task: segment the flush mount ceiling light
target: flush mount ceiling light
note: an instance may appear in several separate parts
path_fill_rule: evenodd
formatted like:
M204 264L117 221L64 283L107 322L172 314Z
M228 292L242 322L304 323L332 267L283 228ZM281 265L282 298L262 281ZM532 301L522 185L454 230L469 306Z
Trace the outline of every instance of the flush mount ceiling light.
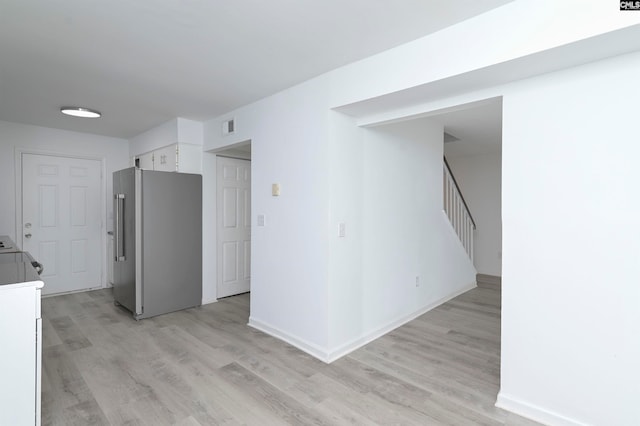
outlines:
M97 111L86 108L70 106L62 107L61 106L60 110L63 114L76 117L85 118L97 118L101 117L101 112Z

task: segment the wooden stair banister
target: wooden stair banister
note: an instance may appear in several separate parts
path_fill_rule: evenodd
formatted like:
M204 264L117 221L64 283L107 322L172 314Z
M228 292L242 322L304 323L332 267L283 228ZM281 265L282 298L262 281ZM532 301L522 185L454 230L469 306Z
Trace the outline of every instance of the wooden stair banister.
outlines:
M474 249L473 244L476 225L458 184L445 157L443 157L443 208L448 217L451 224L472 262L474 257Z

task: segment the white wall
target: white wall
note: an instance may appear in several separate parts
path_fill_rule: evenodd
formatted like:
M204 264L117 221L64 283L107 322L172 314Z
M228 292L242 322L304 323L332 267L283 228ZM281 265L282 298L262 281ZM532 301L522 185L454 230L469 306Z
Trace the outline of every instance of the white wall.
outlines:
M175 118L160 125L150 129L142 133L131 138L129 148L131 157L152 151L158 148L163 147L178 142L178 119Z
M422 119L368 129L361 129L360 153L353 151L350 163L340 158L348 155L347 147L333 158L332 169L342 168L342 182L333 182L337 187L352 186L353 198L336 197L332 191L331 206L332 215L336 209L353 211L346 239L336 238L338 227L334 225L330 237L331 273L329 306L330 310L330 359L334 359L374 339L448 299L475 286L475 271L466 253L442 211L442 177L443 125ZM348 250L350 238L360 243ZM348 145L348 140L341 140L341 146ZM419 276L419 286L415 285Z
M357 133L350 118L334 115L329 106L357 102L478 71L482 79L467 78L464 86L439 85L422 100L405 91L393 100L423 109L430 103L453 106L449 96L470 101L505 95L505 127L504 155L503 184L503 337L502 406L558 424L567 421L601 424L638 424L637 412L631 398L638 393L638 376L630 359L639 359L637 334L638 310L630 308L638 299L637 240L631 218L639 206L629 195L638 177L630 164L634 133L624 116L632 114L631 98L619 90L607 94L605 79L632 87L637 66L632 66L633 75L623 67L606 67L599 79L584 78L581 72L545 77L532 83L492 89L484 98L466 94L511 80L511 75L486 75L489 67L640 22L640 14L622 13L600 1L519 0L434 35L337 70L213 120L205 124L205 151L252 139L252 217L266 213L267 226L253 229L251 324L323 358L339 353L364 326L389 320L401 311L396 308L368 315L368 306L374 306L393 290L379 281L362 303L354 303L374 278L364 266L388 255L386 244L397 244L398 236L383 229L385 237L380 249L367 239L368 230L380 223L389 224L382 212L364 210L364 206L375 201L380 192L363 186L375 171L366 169L366 163L384 160L378 151L367 151L365 141L381 145L390 135ZM559 68L575 55L576 64L584 59L577 44L562 51L563 57L551 55L520 62L529 74ZM221 121L235 116L238 128L235 135L221 136ZM599 54L605 57L629 46L603 44ZM335 241L336 223L347 223L347 238ZM362 188L362 198L353 207L343 208L344 202ZM277 198L270 197L270 184L281 183L284 195ZM595 140L616 142L616 151L605 151ZM612 168L614 152L624 152L620 169ZM384 145L390 158L403 158L407 154ZM363 269L341 263L334 251L352 262L362 262ZM577 191L560 190L564 176ZM591 152L589 158L599 158L593 150L604 153L596 164L578 150ZM388 282L394 271L383 270L379 279ZM376 178L371 180L387 190L389 183ZM385 100L373 99L373 107L384 106ZM357 255L358 237L366 249ZM412 271L396 278L404 283ZM342 151L344 140L355 141ZM586 144L572 142L577 134ZM590 94L595 81L595 104ZM535 180L549 169L549 176ZM607 421L604 413L615 413Z
M205 151L252 140L252 206L251 325L278 336L318 356L326 352L328 336L327 313L328 238L329 203L328 120L327 81L320 78L292 88L206 123L205 128ZM233 135L222 136L221 121L235 117L236 128ZM281 184L281 196L271 197L271 186L274 182ZM266 216L266 227L256 227L256 218L260 213ZM216 211L205 212L205 216L214 217Z
M131 157L149 152L162 147L177 143L183 143L195 145L203 145L203 123L178 117L176 117L160 125L150 129L130 139L130 155Z
M105 168L103 178L107 200L105 200L107 221L105 231L111 228L112 208L111 198L112 186L112 172L127 167L129 149L127 140L96 135L0 121L0 195L3 200L0 204L0 234L7 234L16 240L16 182L15 155L17 150L54 154L65 156L76 156L102 159ZM106 257L103 261L103 282L106 282ZM107 253L106 240L103 253Z
M323 360L330 361L388 331L427 309L475 284L475 271L442 212L442 127L425 121L415 122L374 130L358 128L351 118L329 110L327 79L317 78L211 121L205 124L205 150L214 150L248 140L252 141L252 238L251 325L287 341ZM236 121L236 134L223 136L220 124L233 116ZM271 183L281 183L282 196L271 197ZM266 227L256 227L256 216L266 215ZM339 223L346 224L346 238L338 237ZM415 287L415 275L421 276L421 287ZM397 181L402 190L388 186ZM409 207L392 209L402 204Z
M640 52L525 81L506 88L503 104L503 254L502 365L499 405L552 424L640 425L640 369L637 364L640 357L640 232L638 226L640 172L637 115L640 86L636 83L640 70Z
M594 1L587 7L580 1L563 2L518 0L505 6L438 33L334 71L205 123L204 150L213 150L248 140L252 140L252 213L254 228L252 235L252 301L251 324L288 341L321 358L329 358L359 335L367 335L371 330L361 331L396 316L403 310L410 312L415 306L405 306L369 322L366 327L356 323L368 309L355 303L367 283L365 267L358 269L357 264L366 262L359 240L365 241L365 198L346 208L348 197L357 197L358 187L365 193L365 163L356 154L366 152L362 137L353 127L353 121L330 110L331 106L361 101L486 67L639 22L638 16L621 15ZM231 118L235 118L236 130L233 135L222 136L221 123ZM337 224L346 222L348 237L336 241ZM283 195L274 199L270 194L271 183L281 183ZM267 227L255 227L257 214L266 214ZM382 290L378 288L367 295L374 305ZM342 263L335 253L341 253L351 264ZM389 236L388 242L396 241L394 236ZM369 257L383 256L371 252ZM539 28L546 28L542 37ZM341 144L352 139L352 144Z
M471 287L475 280L475 271L442 212L442 127L423 120L374 130L358 128L350 117L327 110L325 80L316 79L205 124L205 150L216 149L250 139L252 143L252 262L251 325L284 339L321 359L330 361L393 328L447 298ZM234 135L222 136L219 123L233 116L238 126ZM281 183L282 195L276 199L270 195L271 183ZM257 214L266 214L265 228L255 226ZM346 223L346 237L338 237L339 223ZM422 285L416 289L415 278L418 274Z
M328 280L326 284L328 291L328 327L329 339L326 360L332 359L349 349L353 342L366 334L364 319L366 309L362 301L366 286L363 280L363 194L364 176L363 172L364 162L364 130L356 126L352 118L336 112L330 112L329 156L332 160L329 170L330 197L329 204L329 249ZM345 237L339 237L340 223L345 225Z
M448 162L459 185L476 224L476 230L474 234L474 264L478 273L501 277L502 230L501 215L501 152L496 152L470 156L447 156ZM447 144L445 144L445 155L447 148Z

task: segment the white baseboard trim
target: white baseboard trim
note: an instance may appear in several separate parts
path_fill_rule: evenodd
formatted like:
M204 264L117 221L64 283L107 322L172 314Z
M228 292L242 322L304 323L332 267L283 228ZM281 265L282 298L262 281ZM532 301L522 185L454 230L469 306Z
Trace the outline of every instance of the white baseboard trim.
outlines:
M214 303L218 301L218 299L216 298L207 298L202 300L202 305L204 305Z
M326 363L329 363L326 349L297 337L253 317L249 317L248 325L256 329L274 337L284 341L314 357Z
M352 340L334 349L329 351L327 358L329 363L334 361L354 351L405 324L448 301L476 287L476 282L474 282L454 292L423 307L419 310L394 320L387 324L360 337Z
M97 287L94 287L82 289L56 293L50 294L43 294L42 293L41 298L46 298L58 296L67 295L86 292L101 290L105 289L104 287L100 286Z
M586 424L574 419L569 418L559 414L529 403L525 402L504 394L503 392L499 392L495 406L497 407L546 425L555 426L586 426Z
M444 297L433 302L413 313L406 315L360 337L352 340L334 349L323 348L292 335L255 318L250 317L248 325L265 333L284 341L318 359L326 363L331 363L399 327L420 316L434 308L476 287L477 287L476 281Z

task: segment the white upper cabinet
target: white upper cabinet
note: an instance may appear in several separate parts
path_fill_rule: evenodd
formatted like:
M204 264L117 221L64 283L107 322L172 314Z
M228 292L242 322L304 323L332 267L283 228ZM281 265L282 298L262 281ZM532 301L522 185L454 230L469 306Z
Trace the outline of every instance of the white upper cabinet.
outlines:
M144 169L154 170L154 162L153 158L154 156L153 152L148 152L150 153L143 154L137 157L137 161L136 165L141 168Z
M166 147L160 148L153 152L153 170L162 171L179 171L179 162L180 156L178 144L174 144Z
M162 171L169 171L200 174L202 173L202 146L189 144L176 143L155 150L147 153L136 156L135 161L137 166L143 169Z

